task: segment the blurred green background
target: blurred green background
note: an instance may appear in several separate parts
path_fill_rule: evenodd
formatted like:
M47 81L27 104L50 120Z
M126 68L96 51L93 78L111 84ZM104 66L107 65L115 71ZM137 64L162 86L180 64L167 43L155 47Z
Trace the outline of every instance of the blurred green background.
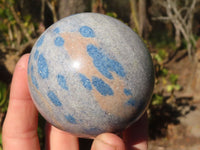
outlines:
M0 122L1 128L6 114L9 98L9 90L13 72L17 61L22 55L31 51L31 48L41 33L52 24L62 18L75 13L86 12L95 12L105 14L116 18L122 21L132 28L144 41L150 52L153 59L156 77L155 84L155 88L151 103L148 110L149 124L149 138L150 148L159 143L166 145L166 139L169 140L176 135L185 129L180 127L182 123L180 118L197 110L199 101L200 77L200 67L199 63L200 57L200 4L198 0L159 0L161 1L145 0L28 0L0 0ZM44 149L44 131L45 121L40 115L39 120L38 134L40 139L41 149ZM175 140L192 136L187 134L183 135L181 133L181 137L175 139ZM0 149L2 149L2 141L0 137ZM185 142L182 140L183 147Z

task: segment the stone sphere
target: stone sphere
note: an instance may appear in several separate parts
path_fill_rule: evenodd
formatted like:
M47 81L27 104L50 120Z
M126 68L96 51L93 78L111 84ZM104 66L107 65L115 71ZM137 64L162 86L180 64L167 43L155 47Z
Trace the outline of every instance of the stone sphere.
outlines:
M92 138L102 133L107 132L117 133L123 130L136 121L145 111L149 104L154 86L154 71L151 57L143 42L135 32L121 21L105 15L94 13L81 13L64 18L48 28L39 38L33 47L30 55L28 67L28 83L31 96L37 108L43 117L50 123L56 127L80 137Z

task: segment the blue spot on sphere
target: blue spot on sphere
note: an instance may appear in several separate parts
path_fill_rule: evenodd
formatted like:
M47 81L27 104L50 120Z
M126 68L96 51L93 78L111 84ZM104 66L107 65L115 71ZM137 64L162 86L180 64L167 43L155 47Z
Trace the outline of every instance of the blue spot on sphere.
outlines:
M90 27L86 26L82 26L79 30L80 34L84 37L95 37L95 33L94 32Z
M81 79L81 81L84 87L89 90L92 90L92 86L90 81L85 75L81 74L79 74L79 75Z
M104 96L110 95L108 96L110 96L114 94L113 91L110 86L101 79L96 77L92 77L92 83L100 94Z
M125 74L124 69L120 63L114 60L108 58L107 66L109 70L114 72L118 75L122 77L125 77Z
M31 65L31 74L34 70L33 65Z
M60 37L56 37L56 39L54 41L55 45L59 47L63 46L64 44L64 39L63 38L59 36Z
M33 66L31 66L31 79L34 86L38 89L39 89L38 83L37 80L33 74L33 70L34 70Z
M52 102L55 106L62 106L62 104L58 98L53 91L49 91L47 95Z
M90 56L92 57L94 65L102 75L103 75L109 79L113 79L113 77L111 73L109 72L114 72L118 75L122 77L125 77L125 74L124 69L120 63L115 60L111 59L106 55L102 53L102 51L95 46L91 44L90 43L87 47L87 51L89 55Z
M84 132L88 134L88 133L92 135L97 135L103 133L101 132L106 132L104 131L103 130L96 127L91 127L93 128L85 129L84 129L83 133Z
M33 75L31 75L31 79L34 86L38 89L39 89L38 83L36 79Z
M69 122L73 124L77 124L76 120L73 116L69 114L70 115L65 115L65 117L67 120Z
M44 36L45 38L44 34L43 36L41 36L36 44L37 47L41 46L43 44L44 40Z
M43 79L48 78L49 71L48 70L48 66L46 60L43 55L44 54L40 54L39 57L37 64L38 68L38 72L39 74L42 78Z
M135 100L132 98L131 98L125 103L130 106L134 106L135 104Z
M34 54L34 59L36 60L38 58L39 52L37 49Z
M60 29L58 27L54 29L53 32L56 33L60 33Z
M124 92L126 96L128 96L132 95L132 94L131 90L127 89L124 89Z
M68 87L64 76L59 74L57 76L57 81L58 83L63 89L68 90Z

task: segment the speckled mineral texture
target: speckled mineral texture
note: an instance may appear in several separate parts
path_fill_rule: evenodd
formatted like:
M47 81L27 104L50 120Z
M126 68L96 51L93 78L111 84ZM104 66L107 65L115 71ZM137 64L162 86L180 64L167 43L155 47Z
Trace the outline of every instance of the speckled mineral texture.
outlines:
M28 80L30 92L36 106L45 119L56 127L81 137L94 137L99 134L105 132L119 132L138 119L144 112L148 105L152 94L154 83L154 74L151 56L138 35L122 22L108 16L94 13L81 13L64 18L51 26L42 34L32 49L28 66Z

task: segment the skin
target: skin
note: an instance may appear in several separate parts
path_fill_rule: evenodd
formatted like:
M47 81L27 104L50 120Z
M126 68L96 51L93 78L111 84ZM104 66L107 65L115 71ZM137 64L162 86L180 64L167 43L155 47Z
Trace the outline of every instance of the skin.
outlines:
M3 126L2 134L3 146L4 150L40 150L39 143L37 132L38 118L38 112L34 105L32 100L28 89L27 76L27 66L28 62L29 54L26 54L19 60L16 66L12 81L11 88L9 104L7 114ZM147 150L147 140L148 136L147 134L148 130L147 123L147 117L146 112L142 118L135 123L123 132L121 138L115 134L109 133L104 133L100 135L95 138L92 145L91 150L139 150ZM67 150L65 149L73 150L78 150L79 148L78 138L74 136L69 133L65 132L54 127L47 123L46 128L46 150Z

